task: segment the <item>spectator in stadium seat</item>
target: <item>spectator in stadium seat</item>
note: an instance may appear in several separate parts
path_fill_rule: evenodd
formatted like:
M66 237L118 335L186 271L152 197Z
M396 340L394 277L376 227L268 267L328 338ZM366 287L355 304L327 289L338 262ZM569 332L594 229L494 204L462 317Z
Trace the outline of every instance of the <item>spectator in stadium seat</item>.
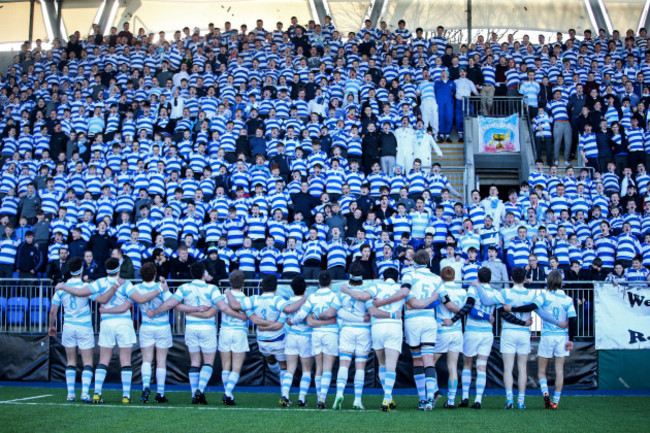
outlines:
M189 255L188 249L186 245L179 245L177 252L178 257L171 258L170 269L170 275L171 279L176 280L187 280L191 279L190 266L196 262L196 259Z

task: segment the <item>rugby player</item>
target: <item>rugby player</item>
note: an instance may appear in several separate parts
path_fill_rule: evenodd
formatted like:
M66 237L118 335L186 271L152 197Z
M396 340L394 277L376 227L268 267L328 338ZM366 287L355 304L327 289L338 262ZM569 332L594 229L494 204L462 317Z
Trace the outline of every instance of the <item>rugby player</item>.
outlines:
M83 364L81 401L87 403L92 401L89 395L89 391L93 375L93 350L95 343L89 300L91 299L99 303L104 303L110 300L122 282L116 281L108 290L101 294L90 294L86 296L76 296L61 290L57 290L52 299L52 305L49 315L49 326L48 335L56 337L56 325L59 308L63 306L62 344L65 348L67 361L66 367L67 401L76 401L75 390L77 356L77 347L81 355ZM81 278L83 267L83 262L81 258L75 257L70 260L68 265L71 277L65 284L72 287L86 286Z
M544 320L538 351L538 376L540 387L544 400L546 409L557 410L560 399L564 381L564 366L566 358L573 347L573 339L576 333L577 317L573 300L562 291L562 274L558 271L551 271L547 278L547 289L539 294L531 304L517 307L504 306L504 310L520 313L534 311ZM550 359L554 359L555 375L555 383L553 399L550 398L546 373Z

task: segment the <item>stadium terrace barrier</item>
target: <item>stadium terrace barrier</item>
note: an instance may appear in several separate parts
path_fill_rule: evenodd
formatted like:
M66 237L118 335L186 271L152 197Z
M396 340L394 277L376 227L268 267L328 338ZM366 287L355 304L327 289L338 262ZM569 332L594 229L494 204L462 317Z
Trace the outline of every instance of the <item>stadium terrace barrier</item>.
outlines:
M485 96L471 96L463 99L463 113L465 117L478 117L479 115L493 117L506 117L511 115L517 113L522 117L525 115L524 110L526 108L523 102L523 96L495 96L491 97Z
M48 330L48 317L51 305L51 298L54 292L52 281L47 279L6 279L0 281L0 333L11 333L46 334ZM578 318L578 327L576 337L585 341L592 341L594 337L594 286L604 282L590 281L564 281L564 291L573 298ZM185 326L182 313L172 310L169 312L173 335L183 335ZM247 297L261 293L260 286L261 280L249 280L243 289ZM292 296L289 280L279 280L277 294L287 298ZM99 332L100 313L98 304L91 303L94 332ZM131 309L135 330L139 329L141 317L137 303ZM534 336L539 336L542 325L541 319L536 314L531 330ZM540 293L546 282L540 281L528 283L529 288ZM187 281L185 280L168 280L171 291ZM317 281L307 281L307 294L311 293L317 289ZM60 308L57 321L57 331L61 333L63 321L63 312ZM228 280L221 280L216 284L223 290L229 286ZM495 281L491 283L496 287L510 285L508 281ZM495 320L495 337L500 335L500 321ZM344 280L333 283L333 289L337 292ZM255 335L255 326L249 322L249 335ZM635 288L641 284L648 287L646 283L634 283ZM459 282L466 285L470 282Z

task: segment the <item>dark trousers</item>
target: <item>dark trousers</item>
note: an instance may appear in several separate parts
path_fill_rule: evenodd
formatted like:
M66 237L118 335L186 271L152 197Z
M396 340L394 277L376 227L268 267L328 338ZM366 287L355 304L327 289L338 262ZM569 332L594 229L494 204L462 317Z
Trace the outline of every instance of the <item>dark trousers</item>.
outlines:
M306 281L307 280L318 280L321 269L321 267L319 266L304 266L303 269L303 275Z
M621 177L622 179L624 168L628 167L628 155L626 154L624 155L616 155L614 158L616 166L616 172L620 179Z
M345 280L346 278L345 266L334 266L329 268L328 269L332 277L332 280Z
M553 164L555 155L554 156L554 151L552 137L535 137L537 155L536 156L537 159L542 159L542 155L545 151L546 155L547 166Z
M13 265L7 264L0 264L0 279L12 279L13 277L13 269L14 269Z

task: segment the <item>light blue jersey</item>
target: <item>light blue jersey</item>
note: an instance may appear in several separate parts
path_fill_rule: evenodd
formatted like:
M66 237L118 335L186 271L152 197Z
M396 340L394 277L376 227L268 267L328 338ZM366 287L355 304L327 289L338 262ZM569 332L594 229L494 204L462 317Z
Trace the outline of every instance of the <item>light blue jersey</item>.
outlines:
M211 307L226 298L219 291L217 286L209 284L202 280L192 280L191 282L181 285L173 295L173 298L189 306L199 306ZM201 330L204 329L208 330L216 327L215 318L200 318L189 315L186 315L186 326Z
M402 284L411 284L411 289L409 294L406 299L407 303L409 299L421 300L426 299L432 296L434 292L438 292L439 296L442 297L441 289L443 286L442 280L428 269L423 267L417 267L405 274L402 280ZM435 318L435 310L431 306L423 309L411 309L407 306L405 313L405 320L418 317L424 317Z
M511 305L513 307L517 307L528 304L535 303L535 293L522 286L515 286L511 288L501 289L500 294L504 303ZM508 330L511 331L530 332L529 326L523 326L504 321L502 321L502 331ZM527 321L531 316L531 312L514 312L512 313L518 320Z
M247 321L225 314L222 314L221 319L221 328L238 329L247 329ZM242 292L238 290L231 290L232 297L242 305L248 305L249 303L248 297ZM229 305L228 297L224 298L225 303Z
M483 304L475 286L469 286L467 293L467 298L471 297L475 299L475 303L473 308L488 316L493 314L496 308L503 304L503 300L499 291L493 288L488 284L483 284L481 289L483 293L483 298L493 303L489 305ZM475 332L488 333L492 334L492 324L487 320L478 319L468 314L465 326L466 332Z
M169 325L169 313L167 312L162 313L150 318L146 314L148 310L154 310L161 306L166 301L172 298L172 294L168 291L166 291L145 303L140 305L140 310L142 314L142 326L157 326L157 327ZM160 283L156 282L144 282L134 286L137 291L144 295L152 291L159 291Z
M378 281L373 284L369 284L366 290L372 297L366 303L366 308L369 308L373 306L373 299L376 298L380 300L384 300L398 293L401 289L401 285L390 280L385 281ZM398 301L378 307L378 310L392 314L401 311L407 299L405 298ZM401 324L401 319L383 318L379 318L371 317L371 325L386 323L397 323Z
M370 328L370 322L363 322L364 316L368 313L365 302L356 300L344 293L339 293L339 300L341 307L338 312L344 311L357 317L361 320L359 322L346 320L339 316L338 319L338 323L340 328L346 327ZM350 289L357 290L365 292L365 284L360 286L350 286Z
M467 296L467 292L462 287L462 286L453 282L443 283L442 287L439 291L439 296L443 299L446 295L451 302L460 308L462 308L466 302ZM462 321L459 320L455 322L450 326L442 326L442 319L451 319L456 313L450 311L442 302L436 306L436 316L438 328L438 333L462 332Z
M299 314L300 310L296 312L288 315L288 318L292 320L292 325L287 327L287 333L292 334L308 336L311 336L312 329L304 320L294 324L294 318ZM290 305L301 300L303 296L292 296L289 300L287 305Z
M260 318L270 321L285 323L287 316L283 311L287 304L287 301L274 293L266 293L246 298L242 304L242 309L249 316L254 314ZM257 331L257 340L265 342L270 342L282 340L285 335L284 328L274 331Z
M308 297L305 303L301 308L300 313L297 317L305 317L312 314L316 317L332 307L337 310L341 308L340 300L337 294L333 292L328 288L320 288ZM338 333L338 324L329 324L314 329L313 332L325 332Z
M135 289L131 282L127 281L117 289L111 300L104 305L105 308L113 308L121 305L125 302L129 301L129 298ZM95 296L105 293L118 279L114 277L104 277L90 284L89 288ZM122 313L112 314L101 314L101 321L121 319L132 320L131 311L130 309Z
M96 294L90 296L82 297L75 296L61 290L57 290L54 294L51 301L53 305L59 306L63 306L64 312L63 319L65 324L69 324L79 326L83 326L92 328L92 322L91 313L89 305L89 300L94 298ZM86 284L79 278L72 278L65 284L74 287L81 287Z
M544 291L537 296L534 301L540 308L549 313L559 322L564 322L571 318L577 317L572 298L566 295L562 289L555 291ZM564 329L548 322L544 321L541 336L568 336L568 329Z

